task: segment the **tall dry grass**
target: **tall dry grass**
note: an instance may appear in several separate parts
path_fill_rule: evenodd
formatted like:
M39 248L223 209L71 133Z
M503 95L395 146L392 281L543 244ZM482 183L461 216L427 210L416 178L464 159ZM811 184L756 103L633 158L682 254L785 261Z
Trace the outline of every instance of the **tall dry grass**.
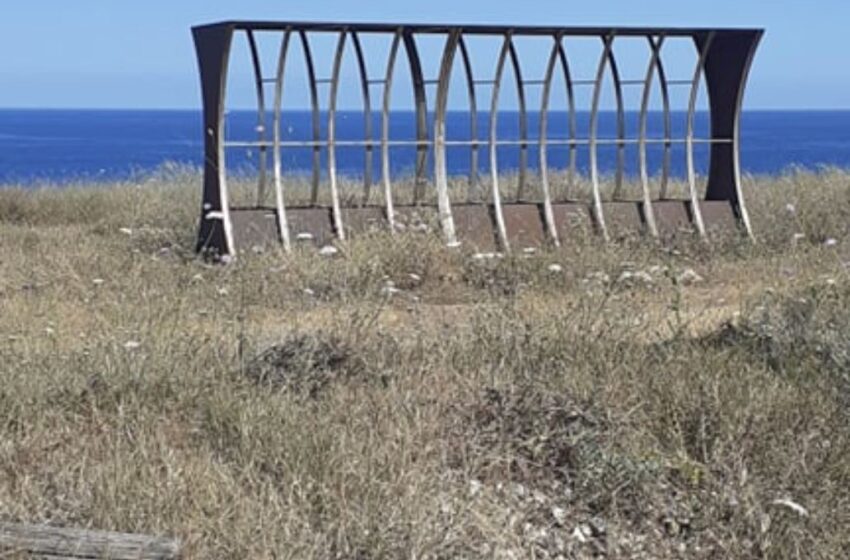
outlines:
M842 558L850 554L850 283L847 278L850 232L850 174L828 170L745 181L758 244L732 239L708 245L686 237L661 246L637 238L607 247L593 240L554 251L482 260L447 250L435 239L415 236L356 238L331 259L305 252L257 254L225 267L200 262L191 254L198 203L197 176L178 174L135 184L33 191L0 189L0 519L174 535L183 539L187 558L613 558Z

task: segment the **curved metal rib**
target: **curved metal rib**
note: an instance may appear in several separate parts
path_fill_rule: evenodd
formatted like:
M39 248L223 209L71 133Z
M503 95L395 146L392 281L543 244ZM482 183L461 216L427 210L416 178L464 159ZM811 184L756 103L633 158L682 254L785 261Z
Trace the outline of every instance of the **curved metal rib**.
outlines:
M733 131L733 171L735 194L738 218L748 238L754 242L755 238L742 190L740 139L741 117L743 106L745 89L754 59L755 49L761 39L761 32L750 47L741 77L738 95L735 101L735 109Z
M312 164L312 178L311 205L316 206L318 199L318 193L321 174L321 148L320 144L321 132L321 117L317 83L313 58L307 34L304 30L300 30L299 33L306 65L308 78L308 86L310 93L312 120L313 151Z
M663 109L664 133L662 171L659 198L663 200L667 199L667 193L671 174L672 156L672 144L671 139L673 134L672 127L672 115L668 84L666 72L661 54L662 41L659 41L655 47L658 52L656 62L656 66L658 73L658 78L661 89Z
M455 227L448 190L447 164L446 157L446 115L451 71L455 55L461 35L461 30L455 30L448 35L442 58L438 80L434 121L434 150L435 180L439 220L444 235L448 244L453 245L457 244Z
M687 171L692 220L700 236L704 237L706 232L701 212L699 196L697 190L694 151L694 135L696 108L701 79L704 71L705 61L716 33L710 32L699 56L692 82L688 109L686 139L686 149Z
M417 154L415 174L414 203L418 203L422 198L426 180L426 169L428 152L427 109L427 100L423 72L417 46L412 32L405 29L402 33L410 68L416 108L417 126Z
M614 36L610 35L602 38L604 48L598 66L595 82L590 118L589 156L592 187L592 203L595 221L602 236L607 243L610 239L605 222L601 198L597 148L598 142L598 117L602 86L606 68L609 62Z
M669 146L670 133L667 127L669 120L669 98L665 76L661 65L660 52L665 39L664 35L660 35L657 41L652 35L647 37L651 51L651 55L644 83L641 106L639 132L639 161L643 198L644 217L650 235L657 238L658 232L654 216L647 161L647 149L648 117L652 86L656 69L658 67L664 108L665 124L664 136L665 140L665 146ZM662 181L662 190L666 189L663 176Z
M528 120L525 93L525 84L522 75L519 58L512 38L509 44L509 53L516 81L519 113L520 153L518 185L517 194L517 200L524 200L527 175L528 153Z
M491 196L496 222L497 232L502 250L510 250L502 208L499 184L499 174L497 150L498 98L506 59L511 50L512 41L510 32L505 37L498 60L492 90L492 95L489 119L489 141L491 184Z
M564 53L561 45L562 35L558 34L554 38L554 42L547 66L542 89L541 98L539 145L539 163L541 179L541 187L544 199L544 217L548 234L552 243L556 246L560 245L552 207L549 182L547 148L548 113L552 81L558 60Z
M472 200L472 194L478 190L479 182L479 146L477 142L478 138L478 117L477 100L474 75L470 56L462 34L459 39L459 44L462 60L467 81L470 117L470 140L473 142L470 147L469 193L468 199Z
M364 176L364 194L361 206L368 204L372 183L373 161L373 146L371 142L373 133L373 129L370 91L368 71L366 66L365 57L358 33L354 31L350 31L351 38L354 48L358 66L363 101L364 121L364 136L366 143L365 147Z
M625 173L625 106L623 96L622 85L617 63L613 48L613 42L614 38L612 35L610 46L608 53L609 65L614 86L617 109L617 166L615 180L615 187L612 198L616 200L620 198L623 186Z
M254 32L249 29L246 33L249 44L255 82L255 86L257 99L257 108L258 122L256 130L258 137L259 152L258 161L259 173L257 197L257 206L261 206L265 198L267 165L267 148L265 144L266 132L265 123L266 119L264 81L259 52Z
M340 205L336 164L336 112L340 73L348 31L340 32L334 57L330 81L330 87L328 113L328 131L327 154L333 222L337 238L341 241L345 241L345 236Z
M286 58L291 38L291 28L288 28L284 33L281 45L275 82L274 114L273 119L273 167L277 218L280 237L285 251L291 250L291 244L287 219L282 185L281 136L282 104Z
M578 146L576 142L577 134L577 115L574 88L566 51L563 46L563 37L558 40L558 52L562 70L564 77L568 103L569 118L569 132L571 142L569 146L569 165L567 191L568 196L574 191L577 161Z
M402 33L399 29L395 34L389 52L384 83L383 100L382 105L381 156L382 178L383 183L386 209L386 217L390 228L390 232L394 234L396 229L392 189L389 146L391 97L394 70L398 52L402 37Z

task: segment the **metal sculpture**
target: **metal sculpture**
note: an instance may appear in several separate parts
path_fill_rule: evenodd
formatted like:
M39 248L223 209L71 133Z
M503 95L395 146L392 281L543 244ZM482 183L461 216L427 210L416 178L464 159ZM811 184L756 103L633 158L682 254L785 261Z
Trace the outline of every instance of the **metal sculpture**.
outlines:
M410 213L431 211L447 244L491 245L506 251L514 244L560 244L570 235L563 225L571 215L585 214L604 240L611 237L608 218L627 207L648 235L657 237L662 226L686 221L700 236L706 235L707 224L734 220L747 237L753 235L742 195L739 155L739 122L745 84L762 29L670 29L361 24L231 21L193 28L200 71L204 109L205 153L203 204L197 249L227 256L272 238L289 251L297 238L345 240L348 234L378 220L395 233ZM244 32L249 43L256 88L258 121L256 141L232 141L224 137L225 97L231 48L235 34ZM281 134L285 66L292 39L299 39L305 60L310 102L312 140L283 142ZM335 115L347 40L353 43L363 101L364 140L338 140ZM446 151L450 145L470 148L469 184L478 185L481 144L489 148L490 200L480 204L451 202ZM255 207L237 208L229 203L225 153L233 147L259 149L258 203ZM568 147L568 182L573 184L579 147L588 149L590 188L588 201L556 200L551 193L548 147ZM395 140L390 135L391 88L398 56L402 49L407 58L413 89L416 124L416 140ZM306 147L313 151L310 204L289 208L280 151ZM456 56L460 55L469 102L470 140L446 140L446 124L450 79ZM341 146L365 149L364 188L361 203L345 205L340 200L336 150ZM413 204L397 205L390 170L390 147L405 146L416 148ZM516 78L520 138L500 140L496 124L502 79L509 64ZM578 80L572 74L564 39L578 37L599 38L602 51L594 79ZM649 62L644 78L629 80L621 78L613 47L617 38L646 38ZM691 39L697 54L693 76L674 81L665 74L662 52L666 39ZM526 81L515 41L519 37L548 37L553 40L544 77ZM503 40L493 79L476 79L465 39L472 36L496 36ZM559 72L565 81L569 139L548 138L553 82ZM368 74L361 35L378 34L391 38L385 75L376 79ZM517 197L503 201L498 151L500 146L515 146L519 151ZM445 38L438 76L432 80L424 76L416 38L428 35ZM667 195L671 172L672 145L681 144L686 151L687 200L670 200ZM328 79L319 79L310 41L312 34L334 34L338 40ZM675 84L690 87L685 137L673 138L669 88ZM616 139L599 137L600 106L606 75L612 78L616 103ZM618 201L624 185L626 146L637 146L641 199L635 203ZM281 43L275 77L263 76L256 33L278 32ZM602 201L599 147L606 145L617 147L614 201ZM625 85L643 86L638 128L635 138L627 135L623 91ZM588 138L578 138L576 86L592 86ZM655 82L660 86L664 130L662 138L648 137L650 93ZM541 200L527 201L525 194L530 146L538 146ZM697 97L703 79L708 93L711 128L710 138L696 138ZM476 85L491 85L489 139L480 140ZM710 144L710 160L705 198L700 197L694 160L695 144ZM526 88L531 85L542 86L538 138L530 138ZM649 144L661 145L660 196L652 197L647 151ZM370 205L374 148L379 151L383 203ZM380 139L373 139L371 88L374 84L382 86ZM330 84L326 138L322 139L322 110L318 87L322 82ZM433 155L434 206L423 203L429 154ZM322 150L326 156L330 205L318 205L322 174ZM274 83L272 135L268 139L265 84ZM270 150L275 207L261 206L268 186L267 167ZM433 112L429 114L425 85L437 85Z

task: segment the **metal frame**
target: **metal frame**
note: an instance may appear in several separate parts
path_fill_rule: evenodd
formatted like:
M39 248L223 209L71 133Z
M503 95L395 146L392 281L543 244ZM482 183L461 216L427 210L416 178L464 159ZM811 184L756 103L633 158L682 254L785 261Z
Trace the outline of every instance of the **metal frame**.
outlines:
M447 148L469 148L468 206L487 210L495 245L506 251L517 241L517 225L539 210L536 236L556 246L566 241L559 219L567 205L586 208L603 239L612 238L606 214L620 197L624 182L627 145L637 145L641 195L638 205L644 230L651 236L659 236L661 214L683 203L691 226L700 236L706 235L706 207L712 216L712 204L725 202L744 234L753 235L740 186L739 122L746 79L763 31L756 29L599 28L369 24L230 21L192 28L200 70L204 110L205 163L203 204L197 249L231 256L246 245L244 224L270 215L275 219L274 236L288 251L293 243L293 222L306 216L324 223L338 240L345 241L354 209L369 215L375 147L372 117L372 85L381 85L380 165L384 204L380 210L391 232L399 229L398 213L409 209L397 206L391 174L391 147L416 147L413 207L426 211L431 207L424 204L429 153L433 153L433 182L439 226L447 244L458 245L469 232L455 220L468 220L470 209L457 216L448 183ZM247 36L255 85L258 117L256 141L226 139L224 112L230 54L235 34ZM285 71L293 34L297 35L303 55L310 98L312 140L284 141L281 136ZM363 105L364 140L337 140L336 114L338 93L342 85L341 68L347 51L355 56ZM257 147L259 168L256 207L232 209L228 197L225 151L234 147ZM394 140L390 132L391 91L401 48L407 57L415 110L416 139ZM551 187L549 148L557 145L569 147L567 187L568 199L574 195L578 148L588 149L591 185L587 202L554 199ZM287 203L281 151L290 148L312 149L312 174L309 206L296 208ZM470 108L470 140L449 140L446 128L451 75L459 51ZM364 151L363 194L355 204L340 200L337 153L339 147L362 147ZM592 80L575 80L564 43L570 37L599 38L603 46L595 76ZM501 84L508 62L515 77L519 114L519 139L499 139L497 132ZM649 58L643 79L622 79L613 46L619 37L646 38ZM696 63L693 76L684 80L668 80L663 61L663 45L671 38L688 38L694 42ZM550 37L553 43L543 78L525 80L515 39L519 37ZM476 80L466 37L489 36L503 39L493 80ZM569 138L555 139L548 136L553 95L552 85L558 70L564 76ZM362 35L375 33L390 38L385 74L376 80L368 75ZM431 81L424 76L416 37L435 35L446 38L438 77ZM674 143L685 147L688 194L686 201L670 201L667 194ZM511 145L519 151L517 195L502 200L498 148ZM600 104L606 76L611 76L617 107L616 139L599 137ZM282 34L276 75L270 79L263 77L256 35L262 31ZM685 137L673 138L669 86L690 85ZM316 33L336 34L337 44L327 79L319 77L309 37ZM603 201L598 150L603 144L617 147L614 201ZM592 85L589 136L578 138L575 86ZM627 85L642 85L638 131L627 134L623 88ZM492 84L488 140L479 139L476 84ZM542 200L528 201L526 190L529 147L538 147ZM479 185L479 148L487 142L491 177L489 200L477 204L471 200ZM705 200L700 200L694 161L695 145L710 144L710 164ZM698 94L703 83L708 93L712 135L707 138L696 138L695 121ZM660 87L664 131L662 139L648 137L650 97L655 83ZM538 138L529 138L526 87L542 85ZM659 198L653 201L647 150L652 143L663 146ZM320 206L322 150L326 150L331 205ZM329 84L326 140L321 138L323 116L318 84ZM264 208L269 181L267 166L271 150L275 207ZM275 85L271 135L267 125L266 83ZM430 122L427 84L437 85Z

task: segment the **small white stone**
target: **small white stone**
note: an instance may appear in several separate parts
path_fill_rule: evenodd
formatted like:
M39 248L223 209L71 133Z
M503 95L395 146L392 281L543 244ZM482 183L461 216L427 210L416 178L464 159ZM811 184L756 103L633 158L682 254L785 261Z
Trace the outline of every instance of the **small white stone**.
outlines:
M336 255L339 251L337 248L331 245L326 245L319 250L319 254L323 256L331 256Z
M618 279L618 283L624 283L629 281L633 278L634 274L630 271L626 270L626 271L622 272Z
M482 489L482 485L480 481L474 479L469 482L469 490L470 496L474 497L478 495Z
M795 233L792 237L792 242L796 244L797 243L801 241L805 240L806 236L802 233Z
M797 503L787 498L773 500L772 504L777 506L781 506L787 508L802 517L808 517L809 513L804 507Z
M220 287L222 288L218 288L217 293L221 296L225 296L229 294L229 292L228 288L224 287Z
M386 287L382 288L382 293L388 296L391 296L396 294L401 293L401 290L393 286L384 286Z
M560 507L555 506L551 510L552 515L555 520L559 525L563 525L567 519L567 511Z
M309 241L314 239L314 237L311 233L305 232L300 232L302 233L298 233L295 237L297 241Z
M692 285L703 281L703 279L697 272L690 268L683 271L678 277L678 283L687 286Z
M537 251L537 249L533 247L527 247L523 249L523 253L526 254L535 254Z
M785 208L788 213L790 214L794 214L796 213L796 209L794 205L789 203L790 204L786 204Z
M193 281L191 282L200 282L204 280L202 274L198 273L193 276L191 280Z
M835 238L829 238L824 241L824 246L829 247L837 246L838 242Z
M572 539L580 543L586 543L588 539L585 533L580 525L575 527L571 534Z
M471 256L475 260L490 260L496 258L496 253L476 253Z
M51 335L55 334L55 330L51 327L46 327L45 329L45 333L50 336Z
M559 264L552 264L548 266L548 271L554 273L560 273L563 271L563 267Z
M92 280L92 282L95 286L99 286L105 283L105 280L101 278L96 278Z
M303 291L304 294L311 297L314 296L315 296L315 291L309 288L305 288Z
M125 341L124 348L129 351L135 350L141 347L141 343L137 341L131 340L126 342Z
M412 281L417 282L421 282L422 279L420 275L414 273L410 273L408 276Z
M633 274L633 279L640 282L644 284L652 284L654 280L651 274L645 271L638 271Z
M447 243L447 247L450 248L458 248L462 245L460 241L452 241L454 242ZM420 226L424 227L424 230L417 228L420 231L427 231L427 227L423 224Z
M119 229L119 233L120 232L126 235L132 235L133 232L132 229L124 227L123 227Z

